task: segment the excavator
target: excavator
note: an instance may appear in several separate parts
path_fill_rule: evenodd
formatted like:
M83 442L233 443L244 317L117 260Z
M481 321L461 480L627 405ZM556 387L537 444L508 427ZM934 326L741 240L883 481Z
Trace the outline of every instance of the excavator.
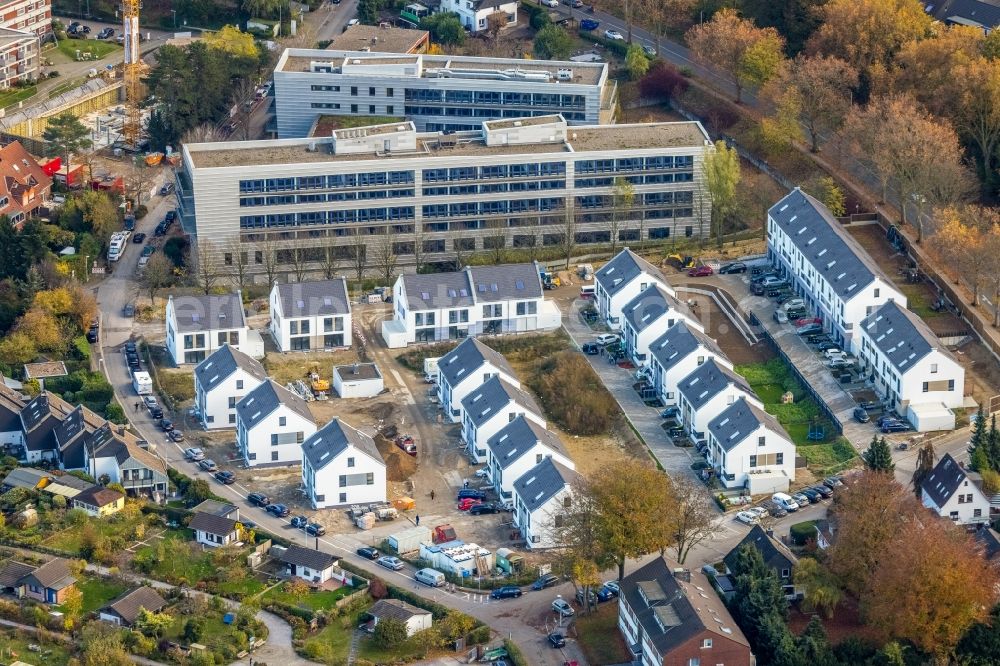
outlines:
M308 373L309 377L310 387L316 399L323 400L328 398L330 389L330 381L322 378L320 374L320 369L318 364L314 364Z

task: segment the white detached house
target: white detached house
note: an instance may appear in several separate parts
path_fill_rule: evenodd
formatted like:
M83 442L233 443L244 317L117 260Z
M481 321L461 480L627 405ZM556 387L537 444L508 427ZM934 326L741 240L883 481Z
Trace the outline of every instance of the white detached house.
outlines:
M271 321L268 328L280 352L319 350L331 350L350 347L352 343L352 315L345 277L328 280L282 284L275 283L270 293L269 300Z
M440 358L438 362L438 385L437 396L448 418L453 422L461 422L463 414L462 401L471 391L480 386L494 376L500 376L511 385L520 388L520 382L516 377L513 369L503 356L483 343L473 338L469 338L460 343L457 347Z
M169 296L165 312L166 330L166 347L176 365L200 363L216 350L226 345L249 352L249 331L244 314L241 291L232 294L200 296Z
M457 14L462 25L473 34L484 31L489 27L488 20L490 15L497 12L502 13L505 17L507 24L513 25L517 23L518 2L510 0L442 0L440 5L439 12L451 12Z
M235 543L240 539L236 521L230 518L206 513L198 512L192 517L189 526L194 532L196 542L205 546L215 548L229 545Z
M573 485L581 477L574 470L563 465L551 458L545 458L515 481L512 490L514 507L514 523L525 539L527 548L531 550L559 547L563 545L558 537L558 530L562 525L563 515L572 507Z
M575 470L575 466L557 435L524 416L518 416L494 435L488 439L486 467L495 492L504 499L511 499L515 480L546 459L551 459L571 470Z
M614 330L620 329L622 325L622 314L625 306L642 292L654 285L658 286L672 296L676 293L668 283L660 270L627 248L625 248L595 273L595 301L601 320Z
M208 430L219 429L231 429L236 427L236 405L246 395L266 380L266 372L260 362L229 345L224 345L197 366L194 373L195 403L203 427Z
M487 452L487 440L519 416L523 416L545 429L546 422L539 407L532 396L523 390L508 383L499 376L492 378L464 398L463 403L463 425L462 436L465 443L471 460L477 464L485 462Z
M945 454L939 461L931 473L921 485L921 497L923 505L938 515L963 525L988 523L990 518L990 500L982 490L982 481L978 474L964 470L950 454Z
M302 443L316 431L316 426L305 400L268 378L236 404L237 447L246 464L251 467L263 465L290 465L301 463Z
M706 441L709 421L742 398L762 411L763 404L742 377L723 365L718 364L714 359L709 359L682 380L678 388L678 400L679 412L678 419L691 439L696 442Z
M386 501L386 465L372 438L338 419L334 419L302 443L302 480L306 496L314 510L353 504L360 504Z
M707 460L713 466L720 481L726 488L748 488L752 494L786 492L795 477L795 446L787 433L774 417L741 397L729 407L709 422L707 432Z
M655 284L640 293L624 306L621 319L623 344L628 357L639 367L649 366L650 362L649 346L676 323L683 322L692 329L704 332L704 327L687 305L679 300L670 292Z
M683 379L708 360L713 360L720 366L732 370L733 366L714 340L698 329L682 320L669 327L665 333L650 344L649 351L650 366L649 377L662 403L666 406L676 406L678 399L678 387Z

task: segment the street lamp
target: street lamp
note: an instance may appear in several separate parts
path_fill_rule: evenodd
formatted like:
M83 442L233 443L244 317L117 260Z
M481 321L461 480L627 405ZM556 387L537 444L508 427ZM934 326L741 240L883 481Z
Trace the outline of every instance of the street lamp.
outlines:
M177 24L176 20L177 12L175 9L170 10L173 16L173 26L176 31Z

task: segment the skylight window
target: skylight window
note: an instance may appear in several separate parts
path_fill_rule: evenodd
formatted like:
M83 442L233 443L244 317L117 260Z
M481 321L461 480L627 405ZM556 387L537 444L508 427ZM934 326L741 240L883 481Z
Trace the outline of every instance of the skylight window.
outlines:
M427 292L421 292L421 298L424 300L429 300L430 298L430 294Z
M518 290L523 290L525 287L524 282L521 280L516 280L515 284L515 288Z

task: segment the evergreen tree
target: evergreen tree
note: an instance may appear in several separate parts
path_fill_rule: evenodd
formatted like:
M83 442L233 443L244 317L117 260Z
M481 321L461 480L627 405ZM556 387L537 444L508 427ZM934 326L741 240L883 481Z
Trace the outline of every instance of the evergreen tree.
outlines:
M990 428L986 435L986 448L988 461L991 469L1000 471L1000 433L997 429L996 416L995 414L991 416Z
M760 663L770 664L774 666L793 666L797 663L794 639L784 622L788 606L781 583L776 573L765 564L759 550L751 546L744 546L738 553L733 567L735 590L730 606L734 618L746 636Z
M985 416L981 404L973 428L970 444L968 451L970 458L970 466L973 471L981 471L989 465L988 445Z
M935 453L931 443L927 443L919 449L917 457L917 463L916 468L912 476L912 483L913 489L917 497L920 499L922 483L930 474L933 469L935 462Z
M818 615L814 615L804 631L795 641L797 649L801 657L801 663L811 666L837 666L838 660L833 653L824 627Z
M890 447L885 438L874 435L869 447L862 454L862 458L865 465L869 470L879 472L892 472L895 466L892 460Z

